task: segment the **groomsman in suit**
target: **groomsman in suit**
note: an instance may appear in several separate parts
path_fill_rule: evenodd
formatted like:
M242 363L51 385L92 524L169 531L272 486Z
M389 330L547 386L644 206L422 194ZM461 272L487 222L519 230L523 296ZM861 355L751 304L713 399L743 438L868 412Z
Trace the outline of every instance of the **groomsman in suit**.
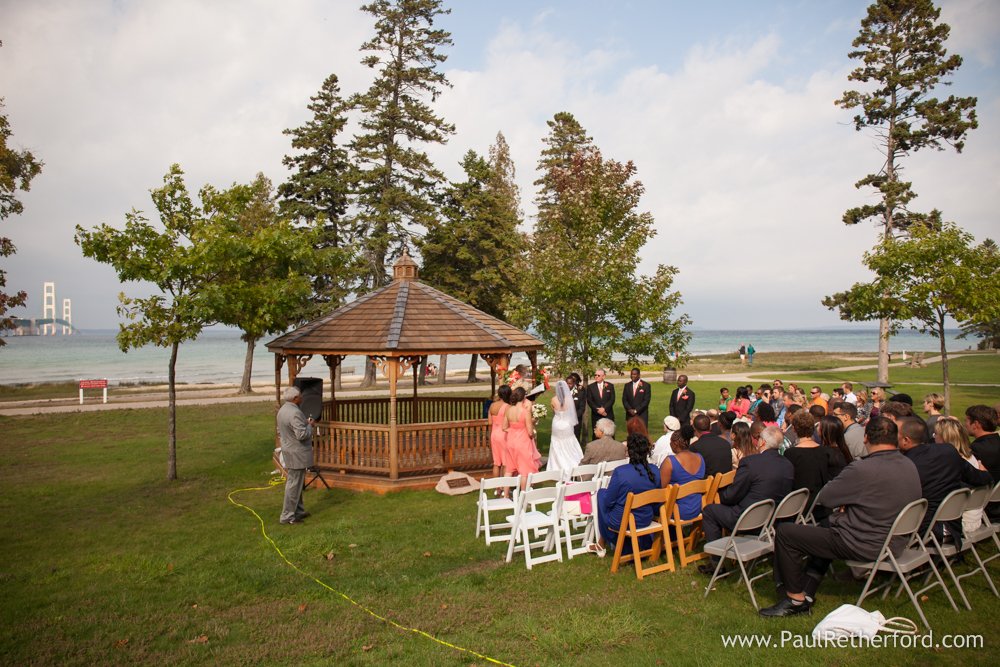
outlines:
M623 404L628 419L637 416L641 418L648 427L648 410L651 397L651 385L640 378L640 369L632 368L630 374L631 381L623 388Z
M581 376L577 373L573 372L565 378L573 397L577 418L577 423L574 427L574 433L578 441L581 439L582 427L587 404L585 393Z
M614 386L605 380L605 369L596 369L594 377L594 382L588 385L586 392L586 400L591 410L592 431L595 439L599 437L596 433L596 425L599 419L606 418L614 422L614 413L615 395Z
M688 376L681 374L677 379L678 388L672 392L669 404L669 414L675 417L683 424L690 424L690 416L695 404L695 394L691 389L687 387Z

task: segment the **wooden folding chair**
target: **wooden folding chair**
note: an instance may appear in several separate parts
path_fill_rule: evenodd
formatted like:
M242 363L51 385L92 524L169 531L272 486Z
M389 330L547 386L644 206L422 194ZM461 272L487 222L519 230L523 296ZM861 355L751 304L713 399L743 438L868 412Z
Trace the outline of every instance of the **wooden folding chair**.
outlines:
M687 520L681 519L679 506L675 503L672 514L668 518L668 525L674 528L675 538L677 545L679 566L684 567L688 564L709 557L703 552L694 553L694 548L704 535L701 527L702 517L701 511L697 516ZM677 488L676 500L695 494L702 494L702 510L706 505L706 501L711 498L720 474L705 479L689 482L683 485L670 485ZM686 538L683 531L687 526L691 527Z
M721 501L719 494L719 491L723 488L732 484L736 474L736 470L734 469L726 473L717 473L718 480L716 484L714 492L711 497L712 499L712 503L720 503ZM710 503L704 503L707 504L712 504Z
M667 517L672 515L677 495L676 485L663 489L654 489L638 494L628 494L610 571L617 572L619 565L630 560L634 563L637 578L641 580L648 575L663 571L675 571L675 567ZM641 507L660 503L658 510L658 520L653 520L647 527L637 528L633 511ZM652 547L646 550L639 550L639 538L647 535L654 536ZM661 548L665 551L665 563L651 567L643 565L643 558L648 557L648 563L658 559ZM626 537L631 540L632 553L623 555L622 553Z

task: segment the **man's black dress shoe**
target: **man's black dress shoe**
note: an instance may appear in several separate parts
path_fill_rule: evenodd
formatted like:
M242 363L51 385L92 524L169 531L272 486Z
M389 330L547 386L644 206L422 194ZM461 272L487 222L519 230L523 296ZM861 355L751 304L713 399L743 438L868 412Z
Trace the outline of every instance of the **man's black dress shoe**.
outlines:
M783 617L810 613L812 604L810 601L806 600L800 603L796 603L790 598L786 596L773 606L759 610L759 615L765 617Z

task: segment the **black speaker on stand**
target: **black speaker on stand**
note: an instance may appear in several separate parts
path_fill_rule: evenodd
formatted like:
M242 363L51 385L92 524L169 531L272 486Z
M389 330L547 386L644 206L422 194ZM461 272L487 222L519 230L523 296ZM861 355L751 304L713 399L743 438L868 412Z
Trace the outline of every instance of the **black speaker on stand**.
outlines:
M302 399L300 408L306 415L318 421L322 419L323 403L323 379L310 377L297 377L294 382L294 386L301 391Z

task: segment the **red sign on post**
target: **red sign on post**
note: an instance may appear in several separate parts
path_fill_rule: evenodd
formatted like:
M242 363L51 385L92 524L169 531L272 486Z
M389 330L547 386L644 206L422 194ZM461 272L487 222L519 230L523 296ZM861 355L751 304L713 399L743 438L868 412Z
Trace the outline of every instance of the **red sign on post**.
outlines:
M107 397L108 379L90 379L88 380L79 380L79 401L82 406L84 399L84 389L103 389L103 403L107 403Z

